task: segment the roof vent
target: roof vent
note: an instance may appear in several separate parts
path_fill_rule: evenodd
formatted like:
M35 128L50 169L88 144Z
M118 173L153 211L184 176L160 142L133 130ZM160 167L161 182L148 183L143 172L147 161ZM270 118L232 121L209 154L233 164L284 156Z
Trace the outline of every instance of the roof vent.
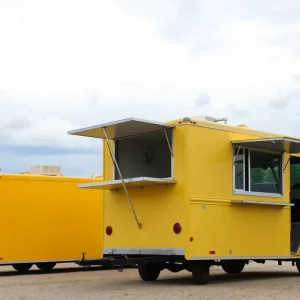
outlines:
M215 118L208 116L195 116L191 119L205 120L203 121L217 122L224 121L224 124L227 124L227 120L229 119L225 118Z
M190 122L192 120L188 117L184 117L183 120L183 122Z
M31 174L49 175L50 176L61 175L61 168L60 166L48 165L35 165L37 166L32 166L30 169Z

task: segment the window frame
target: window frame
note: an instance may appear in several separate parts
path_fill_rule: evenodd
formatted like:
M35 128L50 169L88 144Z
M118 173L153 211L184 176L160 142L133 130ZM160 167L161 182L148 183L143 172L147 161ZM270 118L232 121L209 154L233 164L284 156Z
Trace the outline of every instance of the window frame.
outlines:
M233 163L233 191L236 192L243 192L245 191L246 179L246 175L245 160L245 151L244 147L241 147L233 146L232 160L234 160L236 155L235 156L235 151L237 148L237 155L239 155L239 151L243 150L243 188L241 189L236 188L236 180L235 182L236 177L235 174L236 168L235 168L236 166L234 161L232 161Z
M233 194L260 196L264 197L283 198L284 196L284 153L276 151L268 150L263 150L255 148L242 146L232 145L232 168L233 174L232 172L233 183L232 188L233 186ZM279 193L271 193L263 192L251 191L251 151L262 153L266 153L275 154L280 157L280 163L279 168L280 166L279 174L280 178L279 180L281 192ZM237 148L243 151L243 189L237 189L235 186L235 160L234 162L235 156L235 152ZM246 158L247 159L248 169L246 173ZM246 190L246 181L248 186L248 190ZM247 152L247 158L246 155L246 150Z

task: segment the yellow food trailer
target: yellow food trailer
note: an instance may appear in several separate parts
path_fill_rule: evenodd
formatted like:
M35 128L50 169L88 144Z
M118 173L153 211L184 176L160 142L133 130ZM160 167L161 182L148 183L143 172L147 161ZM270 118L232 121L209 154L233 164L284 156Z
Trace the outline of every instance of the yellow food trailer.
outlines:
M267 260L275 260L280 264L284 261L290 261L300 271L300 185L300 159L297 155L300 151L300 139L251 129L244 125L234 126L227 124L227 119L216 119L209 117L186 117L162 123L132 118L71 131L68 134L104 139L103 166L103 182L80 183L79 188L86 190L103 190L104 213L103 218L103 259L94 261L83 258L79 264L113 264L117 265L136 264L141 278L146 281L156 280L163 268L174 272L186 269L192 273L195 283L204 284L208 282L210 267L214 265L220 265L226 273L240 273L249 261L263 263Z
M10 265L19 272L27 272L34 264L40 269L44 271L53 269L57 263L77 262L82 256L83 252L88 259L102 258L102 193L91 190L86 191L78 189L77 184L84 182L101 183L102 177L82 177L62 176L60 166L45 165L33 166L30 171L19 174L0 173L1 209L0 228L2 228L0 238L0 266Z

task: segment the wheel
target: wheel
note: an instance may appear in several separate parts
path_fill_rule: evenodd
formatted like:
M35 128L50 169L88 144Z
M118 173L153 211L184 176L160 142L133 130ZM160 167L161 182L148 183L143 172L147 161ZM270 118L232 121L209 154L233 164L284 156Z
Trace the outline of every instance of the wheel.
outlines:
M55 267L56 263L54 262L45 262L43 263L38 263L36 264L37 268L38 268L43 271L49 271L53 269Z
M194 283L198 285L204 285L208 283L209 279L210 264L203 262L199 263L197 263L192 266L192 274Z
M18 264L13 264L12 267L17 271L21 273L25 273L25 272L29 271L29 270L33 265L34 264L26 263L22 263Z
M144 265L140 265L138 269L139 274L142 280L147 281L155 281L159 277L161 270L160 266L156 264L142 264Z
M296 267L299 273L300 273L300 259L298 259L294 262L296 263Z
M221 267L222 265L222 269L227 273L232 274L236 274L242 272L245 266L246 262L242 260L234 260L230 261L223 261Z

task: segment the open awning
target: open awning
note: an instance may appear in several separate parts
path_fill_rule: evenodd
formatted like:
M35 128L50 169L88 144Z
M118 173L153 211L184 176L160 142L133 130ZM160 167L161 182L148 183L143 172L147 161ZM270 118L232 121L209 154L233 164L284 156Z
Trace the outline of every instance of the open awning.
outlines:
M71 131L68 132L68 134L73 135L84 136L104 139L106 138L104 133L103 128L105 128L108 138L112 140L143 134L150 133L158 131L162 131L165 129L170 129L176 127L165 123L154 122L135 118L129 118L121 120L89 127L84 128Z
M291 138L285 137L276 137L274 138L250 139L246 140L240 140L232 141L233 145L245 147L250 148L254 148L264 150L268 150L280 152L296 153L300 153L300 139Z
M140 178L136 178L124 179L124 182L128 188L137 188L147 186L153 186L164 185L175 184L176 182L175 180L171 179L156 178L144 177L138 177ZM104 190L114 190L123 188L122 181L120 180L114 180L110 181L105 181L94 183L86 183L78 185L79 188L95 189Z

